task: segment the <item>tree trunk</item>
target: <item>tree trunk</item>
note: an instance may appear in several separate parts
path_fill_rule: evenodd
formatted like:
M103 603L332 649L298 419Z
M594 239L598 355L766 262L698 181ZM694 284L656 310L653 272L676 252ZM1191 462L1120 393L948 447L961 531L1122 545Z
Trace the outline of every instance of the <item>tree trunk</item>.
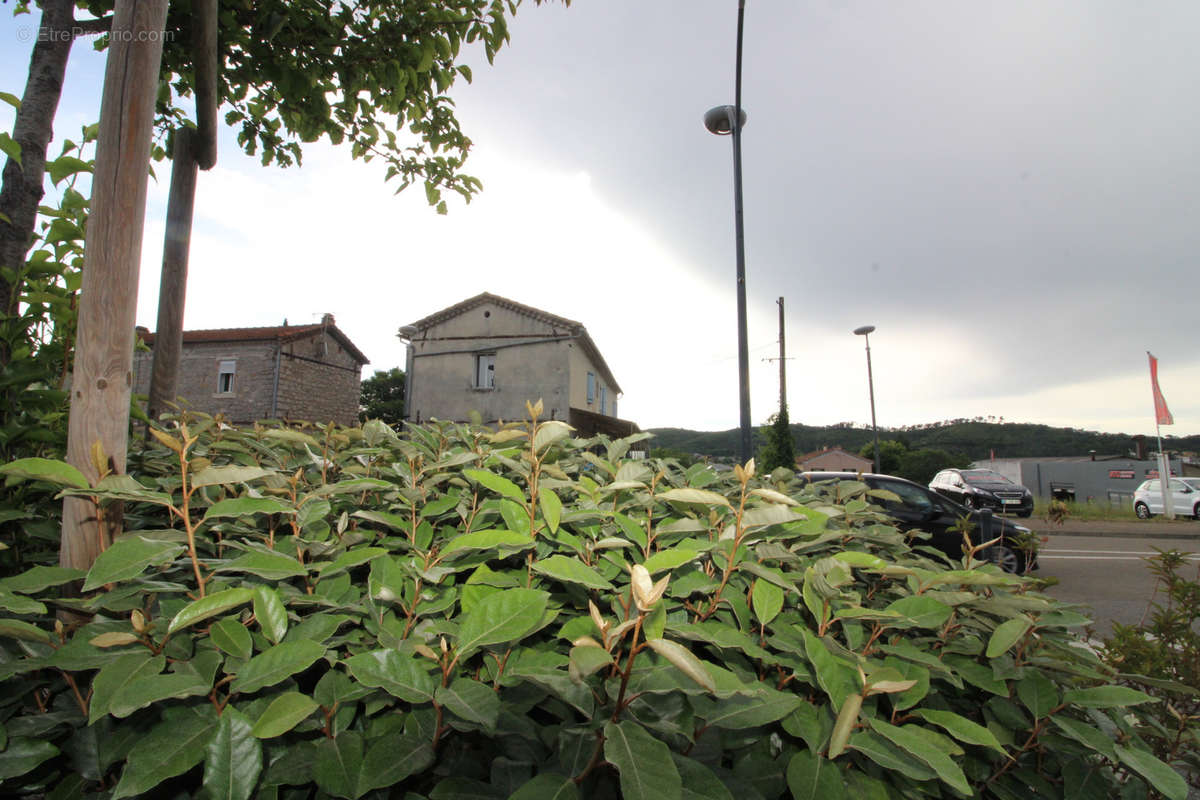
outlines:
M0 187L0 256L0 267L18 271L24 264L34 231L38 206L44 194L45 165L48 145L52 137L54 119L60 98L72 40L74 0L44 0L41 23L33 50L21 107L16 111L12 137L21 148L21 162L7 158ZM0 313L10 315L15 312L20 287L0 277ZM0 345L0 366L8 363L8 355Z
M152 368L147 410L149 416L154 419L165 410L167 404L174 401L177 393L178 369L182 351L182 336L190 242L198 166L196 156L197 134L190 128L184 127L177 130L174 137L174 148L159 293L157 324L154 341Z
M124 472L127 449L137 289L148 180L148 166L167 0L117 0L106 67L90 216L85 241L85 255L68 435L68 460L93 483L101 477L101 471ZM64 501L60 565L87 570L121 527L117 515L99 515L96 504L88 499L71 497Z

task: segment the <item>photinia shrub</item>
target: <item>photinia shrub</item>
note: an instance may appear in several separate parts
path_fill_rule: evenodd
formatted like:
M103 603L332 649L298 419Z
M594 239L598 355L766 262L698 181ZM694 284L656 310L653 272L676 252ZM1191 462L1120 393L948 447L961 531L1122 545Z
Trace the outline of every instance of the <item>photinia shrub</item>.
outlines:
M0 471L95 499L102 513L121 503L127 531L85 573L41 565L0 582L0 793L55 798L189 797L252 798L709 798L1076 797L1163 795L1184 800L1187 785L1138 736L1138 719L1150 695L1112 683L1113 673L1072 633L1086 618L978 558L979 542L956 565L890 525L865 484L842 483L836 501L793 488L786 470L756 477L752 463L720 475L704 465L625 458L632 440L577 439L562 421L538 421L539 403L526 424L491 429L439 423L398 434L378 421L353 429L235 429L196 415L154 432L154 444L132 458L135 474L107 477L93 488L60 461L16 461Z

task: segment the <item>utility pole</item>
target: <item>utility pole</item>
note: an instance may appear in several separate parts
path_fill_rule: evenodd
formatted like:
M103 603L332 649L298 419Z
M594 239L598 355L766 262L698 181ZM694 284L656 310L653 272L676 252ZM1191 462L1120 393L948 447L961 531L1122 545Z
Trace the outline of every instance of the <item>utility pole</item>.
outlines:
M780 296L777 301L779 309L779 356L780 414L787 408L786 396L786 367L785 344L784 305L784 297Z

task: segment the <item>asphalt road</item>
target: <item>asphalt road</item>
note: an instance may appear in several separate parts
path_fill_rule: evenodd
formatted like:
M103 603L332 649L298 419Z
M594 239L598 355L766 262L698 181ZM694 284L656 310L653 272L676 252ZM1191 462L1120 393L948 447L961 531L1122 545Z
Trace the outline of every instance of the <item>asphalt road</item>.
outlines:
M1193 579L1200 579L1200 521L1104 523L1069 522L1061 528L1034 521L1032 527L1048 538L1040 547L1038 577L1055 576L1060 582L1046 591L1051 595L1066 602L1081 604L1091 609L1097 637L1104 638L1110 634L1113 621L1133 625L1148 617L1147 607L1154 596L1156 582L1144 559L1155 554L1154 548L1192 553L1190 560L1193 566L1183 573Z

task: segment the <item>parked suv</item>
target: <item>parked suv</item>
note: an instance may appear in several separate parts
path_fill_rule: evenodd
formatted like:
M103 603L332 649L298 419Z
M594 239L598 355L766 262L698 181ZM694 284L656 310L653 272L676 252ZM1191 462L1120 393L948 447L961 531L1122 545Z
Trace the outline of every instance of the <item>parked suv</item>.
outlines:
M1172 507L1176 516L1191 516L1200 520L1200 478L1189 477L1183 478L1172 477L1170 481L1170 490ZM1142 519L1147 519L1154 515L1165 513L1160 479L1151 479L1143 482L1134 492L1133 507L1137 516Z
M900 497L899 501L873 499L893 519L901 530L921 530L931 534L931 544L955 562L963 558L963 537L957 526L961 518L968 517L975 527L970 537L975 545L1001 536L1002 540L981 555L1010 573L1026 573L1026 552L1018 548L1018 540L1030 534L1030 529L1003 518L989 516L989 531L982 530L984 516L979 510L966 508L916 483L894 476L845 472L804 472L799 477L805 483L816 484L841 480L860 480L872 488L888 490ZM1029 569L1038 569L1035 555Z
M1002 513L1013 513L1021 517L1031 517L1034 504L1032 493L1028 489L997 472L986 469L947 469L937 474L928 486L936 492L969 508L989 508Z

